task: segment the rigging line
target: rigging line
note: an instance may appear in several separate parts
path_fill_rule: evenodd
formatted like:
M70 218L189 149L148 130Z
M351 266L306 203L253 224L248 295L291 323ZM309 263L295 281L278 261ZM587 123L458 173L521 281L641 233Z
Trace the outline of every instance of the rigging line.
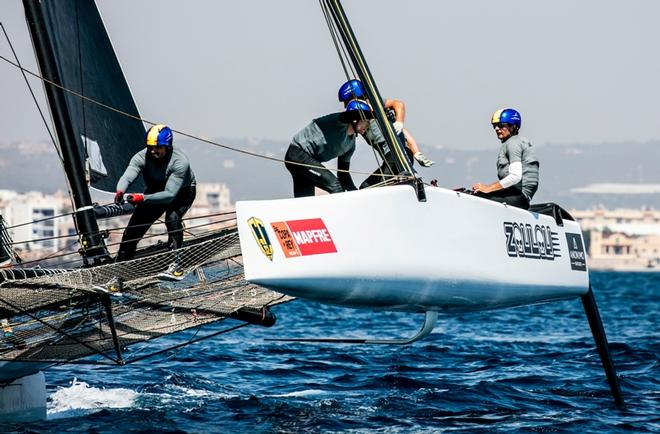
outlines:
M65 234L67 235L62 235L47 237L31 239L32 240L15 241L8 243L1 243L0 245L6 246L10 246L22 244L25 244L33 242L38 242L58 239L78 237L78 235L76 234Z
M337 22L341 21L344 27L340 28L345 44L351 46L352 52L356 54L353 58L356 65L363 73L363 79L365 87L371 90L374 96L379 96L379 92L366 64L366 60L362 54L354 35L341 6L337 0L325 0L334 2L338 10L343 12L339 14L333 12L333 16ZM404 151L398 142L398 139L394 133L393 129L391 126L382 132L389 138L389 142L394 145L392 150L397 156L404 170L409 173L410 179L417 179ZM377 113L386 121L387 120L382 101L378 98L373 98L376 100L371 102Z
M129 118L143 122L150 125L157 125L158 123L123 111L78 93L43 77L31 71L12 61L4 56L0 55L0 59L36 78L42 81L75 96L105 109ZM265 155L218 143L177 129L172 129L172 131L182 136L204 143L239 153L280 163L288 163L294 165L318 169L320 167L315 165L286 160ZM362 175L369 175L370 173L324 167L324 169L339 173L340 172ZM389 175L393 177L406 178L415 178L410 176L402 177L399 175Z
M323 0L319 0L319 3L325 18L327 26L336 49L340 62L345 74L347 80L355 76L354 71L350 71L354 74L350 75L348 70L346 66L345 59L342 55L338 42L337 38L336 29L332 26L327 7L324 3Z
M30 84L25 71L22 66L18 57L10 40L3 24L0 21L0 27L2 27L3 32L14 57L28 88L39 113L42 120L53 144L57 143L56 142L45 116L36 98L36 96ZM55 146L56 151L59 158L61 162L63 162L63 158L58 147Z
M29 264L40 263L52 259L68 256L75 255L79 255L79 253L76 249L76 251L60 254L58 253L71 246L67 246L64 248L59 250L59 251L37 259L22 262L20 266L24 267ZM67 263L79 262L78 260L74 261L65 262ZM79 259L82 260L82 258Z
M16 361L20 360L21 363L44 363L58 365L58 366L65 365L83 365L106 366L117 366L117 364L113 359L113 363L109 363L101 361L94 361L81 359L75 360L48 359L25 360L16 358L6 358L0 357L0 361ZM4 385L4 383L0 383L0 386Z
M339 30L335 24L334 25L330 17L330 12L327 4L323 0L319 0L319 2L325 18L339 58L347 78L356 77L356 73L353 67L352 63L348 62L353 75L349 76L345 63L349 57L344 44L338 44L339 36ZM372 148L376 161L378 161L375 149L370 141L365 136L364 138ZM392 175L395 171L390 166L386 159L383 159ZM379 164L378 169L382 178L386 176L381 169L380 171L381 164ZM341 52L339 51L341 46Z
M383 162L385 163L390 173L394 172L391 167L384 154L382 155L381 156L374 145L372 145L370 141L368 141L372 149L375 158L377 162L379 161L378 157L381 157ZM378 166L377 170L378 172L382 179L384 176L383 170L381 169L382 165L382 163Z
M235 211L224 211L220 212L208 214L197 216L192 216L181 219L182 220L189 220L205 218L219 216L223 216L228 215L235 214ZM99 207L111 206L115 203L114 202L110 202L110 203L99 205ZM132 193L126 193L128 194L126 195L130 194ZM110 229L108 230L112 230L114 229Z
M39 113L47 132L56 151L58 157L62 165L64 164L64 159L57 141L56 141L47 121L42 109L37 100L34 92L30 84L26 74L27 69L23 68L5 29L3 24L0 21L0 24L16 61L16 64L20 70ZM75 209L70 184L68 178L65 177L69 198L72 208ZM74 223L77 228L77 223L74 219Z
M346 173L362 175L368 175L371 173L356 171L324 167L319 167L318 165L303 163L268 156L218 143L201 137L178 130L172 128L172 131L182 136L218 147L248 155L281 163L287 163L298 166L319 169L327 170L338 173ZM393 177L400 176L398 175L390 175ZM145 122L149 123L151 122L145 121Z
M235 218L231 218L229 219L217 222L203 223L197 225L193 225L187 228L178 229L172 230L168 230L164 232L160 232L152 234L145 235L137 240L150 238L159 236L163 236L191 229L195 229L216 224L226 223L237 219ZM147 223L131 225L117 228L101 230L95 235L102 234L107 231L117 231L122 229L142 227L155 225L157 223L161 223L165 224L165 220L159 219L151 223ZM236 227L235 224L227 228ZM118 243L114 243L107 246L112 246ZM128 241L135 241L136 239L131 240L125 240Z
M65 213L40 219L22 223L6 227L7 230L12 229L24 226L51 220L63 217L70 216L74 214L74 212L67 212L69 213Z
M99 354L116 363L117 361L104 353L100 352L90 345L76 338L76 337L57 327L52 325L33 314L23 309L4 299L0 298L0 302L26 315L49 328L50 328L59 333L94 352Z
M76 2L76 8L75 12L76 16L75 20L76 22L76 40L78 48L78 61L79 65L80 85L80 93L84 95L83 65L82 58L82 54L80 34L80 30L79 11L80 7L78 2ZM85 136L83 150L85 154L85 159L88 160L89 156L87 150L87 135L86 124L85 101L83 100L81 101L82 123L82 127L84 138ZM87 170L85 170L85 171L87 175Z
M36 259L22 262L21 265L23 267L29 264L40 263L49 260L78 254L78 250L61 254L58 253L72 247L73 243L49 255ZM193 229L206 226L211 224L199 224L201 225L196 225L180 230L170 231L159 233L146 235L138 239L126 240L127 241L131 241L148 239L167 235L170 233L174 233L179 231ZM120 241L115 243L107 244L107 247L112 247L120 245ZM80 260L75 260L58 264L61 265L78 262ZM215 231L209 231L206 233L211 233ZM105 231L99 231L100 234ZM233 218L226 221L234 220Z
M194 339L184 342L162 350L140 357L133 359L128 363L132 363L170 351L181 348L182 347L188 345L226 333L233 331L251 324L245 322L229 328L225 329ZM211 324L218 321L223 320L228 317L224 317L207 324ZM202 325L199 326L201 329Z
M332 25L331 29L335 34L335 36L339 42L339 46L341 49L343 55L344 61L348 63L349 68L351 71L351 78L357 78L357 73L354 66L352 62L350 62L350 57L346 47L341 38L339 29L336 24L332 21L331 16L332 15L326 0L325 4L325 8L329 18Z

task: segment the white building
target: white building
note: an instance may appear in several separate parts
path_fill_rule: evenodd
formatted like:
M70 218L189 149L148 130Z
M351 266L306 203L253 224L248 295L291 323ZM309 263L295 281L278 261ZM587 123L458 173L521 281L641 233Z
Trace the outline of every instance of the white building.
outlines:
M54 218L71 211L71 202L67 193L59 191L54 194L46 194L39 192L18 193L10 190L0 190L0 212L8 227L19 225L8 230L14 242L14 249L24 261L41 258L46 255L57 252L65 253L78 250L78 240L72 216L66 215ZM191 208L183 218L186 229L185 235L197 234L224 227L235 223L229 187L222 183L198 183L196 198ZM124 216L117 218L99 220L100 230L108 230L109 237L105 241L113 255L118 248L124 229L128 223L130 216ZM163 222L156 222L140 243L141 247L161 241L167 241L167 231Z
M660 270L660 211L646 208L638 209L620 209L610 210L599 208L582 211L571 211L572 215L577 219L582 229L588 236L589 266L593 269L636 270Z
M220 228L226 225L235 209L231 201L230 190L224 183L197 183L196 198L191 208L184 218L186 227L193 233L198 233Z
M578 220L583 231L590 230L597 230L602 231L606 229L612 232L624 233L630 235L660 235L660 212L651 208L633 209L617 209L611 210L600 208L585 210L572 210L571 214Z
M52 237L60 236L57 221L53 217L60 215L62 211L62 198L55 195L48 195L34 191L23 194L8 190L0 190L0 211L9 227L19 225L10 229L9 232L14 242L15 250L20 251L28 251L39 250L50 253L58 250L58 241Z

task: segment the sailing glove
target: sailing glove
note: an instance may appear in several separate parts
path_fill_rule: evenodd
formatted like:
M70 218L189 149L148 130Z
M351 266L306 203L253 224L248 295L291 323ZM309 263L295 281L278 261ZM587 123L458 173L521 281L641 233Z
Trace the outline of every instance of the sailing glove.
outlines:
M430 159L420 152L418 152L414 154L415 161L416 160L421 166L425 167L429 167L433 165L434 161L430 160Z
M399 121L397 121L392 124L397 135L401 134L403 130L403 123Z
M136 205L143 202L144 200L144 194L138 193L134 193L132 194L128 194L126 197L127 202L132 203L130 204Z
M120 190L117 190L114 199L114 203L117 204L121 204L123 200L124 192Z

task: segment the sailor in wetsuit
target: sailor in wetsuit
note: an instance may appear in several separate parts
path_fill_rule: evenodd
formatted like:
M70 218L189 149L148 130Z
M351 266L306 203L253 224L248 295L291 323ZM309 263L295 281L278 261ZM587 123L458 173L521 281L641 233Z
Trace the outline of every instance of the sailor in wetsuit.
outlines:
M117 258L117 262L133 259L138 242L157 219L165 212L165 223L168 230L168 243L171 249L179 248L183 241L183 231L182 218L194 201L196 193L196 180L187 157L180 149L172 147L173 139L172 129L164 125L154 125L146 133L146 151L140 151L133 156L126 170L117 183L115 202L120 204L124 198L136 208L123 235ZM128 187L142 173L146 188L144 193L124 194ZM177 281L184 276L176 260L166 274Z
M528 210L530 202L538 187L539 173L539 162L531 142L526 138L518 135L521 124L521 117L519 112L510 108L497 110L492 116L491 123L501 144L497 162L498 175L499 181L489 184L476 183L472 186L475 195Z
M405 105L401 100L385 99L383 105L394 130L404 144L406 153L411 165L415 160L424 167L431 167L435 163L422 154L414 138L407 129L402 126L405 118ZM372 119L368 129L362 137L378 152L384 163L375 171L360 185L360 189L386 181L393 172L392 168L396 167L395 159L376 121ZM366 99L367 95L362 82L356 79L352 79L341 85L338 91L338 100L346 105L354 99Z
M373 115L370 106L363 101L355 100L347 104L346 111L327 115L314 120L294 136L285 156L285 165L293 177L294 197L314 196L316 186L330 193L334 193L356 189L349 171L350 161L355 149L356 138L357 134L364 134ZM336 176L321 163L337 158L338 175Z

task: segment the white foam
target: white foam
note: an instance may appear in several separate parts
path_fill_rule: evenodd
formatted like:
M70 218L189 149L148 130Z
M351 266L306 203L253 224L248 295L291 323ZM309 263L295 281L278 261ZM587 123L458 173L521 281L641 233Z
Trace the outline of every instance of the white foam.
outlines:
M322 390L310 389L309 390L305 390L288 393L284 394L279 394L269 395L267 396L273 397L277 397L281 398L288 397L301 397L319 395L327 394L327 392Z
M53 419L77 416L81 414L88 414L109 408L128 408L132 407L139 394L129 389L120 388L106 389L102 389L91 386L74 378L69 387L59 387L49 398L47 414L48 419Z

